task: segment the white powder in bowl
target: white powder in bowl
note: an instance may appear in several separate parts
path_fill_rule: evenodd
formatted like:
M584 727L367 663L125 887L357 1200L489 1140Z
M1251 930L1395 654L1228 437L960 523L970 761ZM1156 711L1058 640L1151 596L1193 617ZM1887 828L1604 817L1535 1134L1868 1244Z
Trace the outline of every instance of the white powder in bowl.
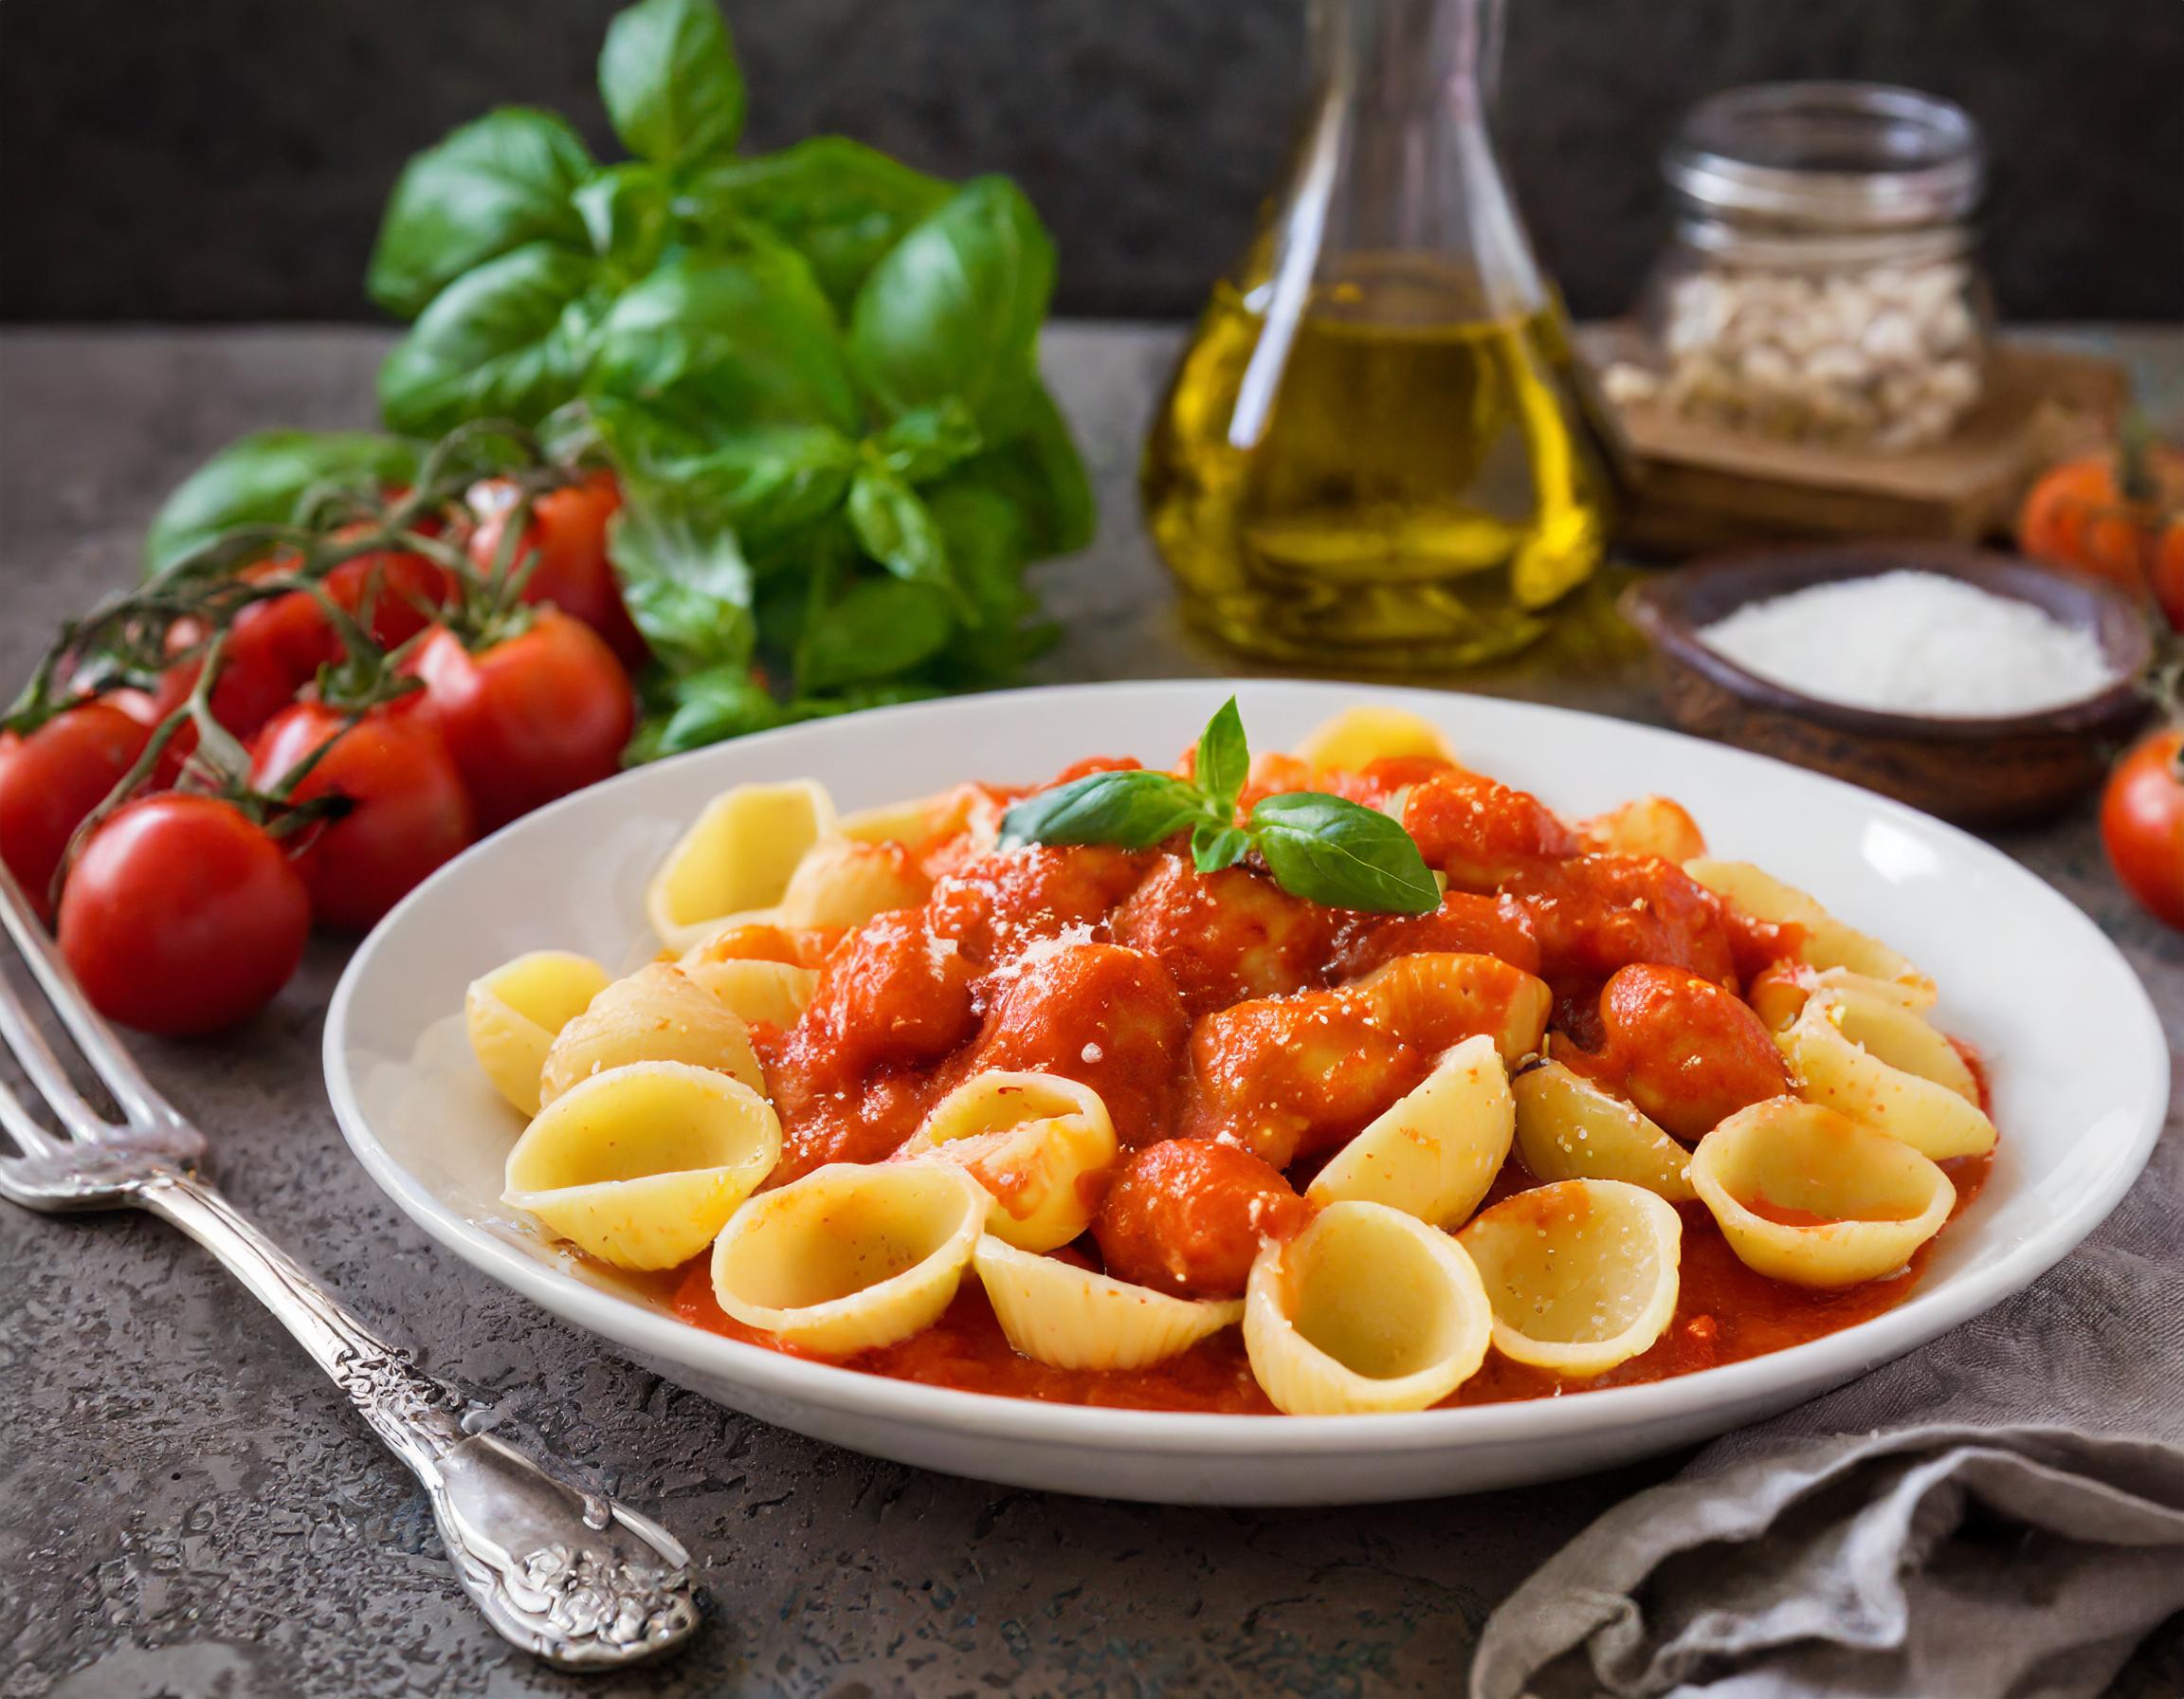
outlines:
M2061 623L2037 606L1928 572L1899 570L1816 586L1748 605L1700 631L1704 645L1764 679L1817 699L1874 710L1938 717L2001 718L2050 708L2094 696L2118 681L2094 634Z

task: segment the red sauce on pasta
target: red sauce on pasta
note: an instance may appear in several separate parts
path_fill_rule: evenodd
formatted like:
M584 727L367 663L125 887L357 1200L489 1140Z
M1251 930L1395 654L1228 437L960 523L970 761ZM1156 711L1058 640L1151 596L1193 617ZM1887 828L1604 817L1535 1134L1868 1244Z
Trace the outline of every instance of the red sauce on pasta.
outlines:
M1102 1245L1126 1263L1108 1271L1190 1296L1236 1296L1261 1232L1285 1237L1310 1216L1298 1193L1346 1141L1425 1078L1439 1054L1472 1032L1494 1032L1524 996L1552 996L1549 1046L1556 1057L1690 1140L1723 1114L1783 1090L1788 1080L1767 1029L1740 998L1761 972L1795 950L1797 932L1754 921L1661 859L1602 852L1524 795L1431 760L1409 758L1320 782L1371 803L1409 787L1407 824L1451 885L1440 914L1408 918L1333 911L1293 897L1247 868L1199 875L1180 844L1137 854L1104 847L990 851L968 831L937 835L904 857L933 886L923 907L890 911L836 941L758 927L726 950L820 965L813 1001L795 1028L753 1034L786 1133L777 1186L828 1162L884 1160L950 1088L986 1069L1042 1071L1076 1079L1101 1093L1124 1148L1116 1190L1090 1232L1059 1255L1099 1269ZM1771 1281L1740 1264L1702 1206L1686 1204L1676 1316L1652 1348L1596 1378L1569 1380L1493 1353L1447 1402L1468 1406L1655 1380L1778 1351L1872 1318L1914 1289L1931 1243L1898 1276L1828 1293ZM1044 1366L1011 1350L975 1278L968 1276L937 1325L846 1362L858 1370L1000 1396L1141 1409L1271 1414L1233 1326L1151 1369L1093 1372ZM720 1311L702 1257L656 1288L686 1323L792 1354ZM1250 1174L1213 1180L1214 1163L1160 1159L1163 1141L1211 1139L1251 1153ZM1459 1008L1430 981L1434 952L1493 958ZM1308 782L1301 762L1263 760L1250 796ZM1968 1206L1992 1166L1985 1156L1943 1164ZM1513 1155L1486 1202L1537 1184ZM1809 1213L1754 1198L1756 1213L1794 1226L1819 1223ZM968 787L990 819L1016 792ZM1986 1074L1975 1051L1959 1045L1986 1101ZM1084 761L1063 776L1125 763Z

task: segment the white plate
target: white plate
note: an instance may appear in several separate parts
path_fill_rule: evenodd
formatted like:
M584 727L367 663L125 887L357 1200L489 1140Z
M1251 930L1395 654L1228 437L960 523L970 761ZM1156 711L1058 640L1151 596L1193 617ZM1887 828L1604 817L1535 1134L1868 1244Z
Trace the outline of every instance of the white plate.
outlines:
M1884 798L1755 756L1630 723L1483 698L1319 684L1186 682L1049 688L873 712L740 740L633 772L520 820L439 871L378 927L355 957L333 999L324 1040L329 1091L345 1136L370 1174L427 1231L482 1270L669 1379L768 1421L876 1455L1010 1485L1152 1501L1258 1505L1369 1502L1480 1489L1582 1472L1706 1437L1781 1410L1926 1342L2030 1283L2103 1219L2145 1163L2167 1110L2168 1054L2157 1016L2130 968L2092 923L2051 888L1980 841ZM1233 687L1257 747L1283 748L1333 710L1366 698L1402 703L1440 723L1467 761L1577 814L1656 791L1689 806L1719 855L1754 860L1906 952L1939 980L1942 1022L1989 1057L2003 1144L1988 1188L1942 1240L1914 1296L1879 1318L1791 1350L1661 1382L1501 1405L1392 1416L1280 1417L1112 1411L961 1393L805 1361L689 1327L532 1240L497 1202L501 1160L519 1126L470 1067L457 1016L466 981L521 951L563 945L621 965L646 951L642 886L662 854L706 800L732 783L816 776L846 809L909 796L970 778L1033 780L1087 753L1172 760Z

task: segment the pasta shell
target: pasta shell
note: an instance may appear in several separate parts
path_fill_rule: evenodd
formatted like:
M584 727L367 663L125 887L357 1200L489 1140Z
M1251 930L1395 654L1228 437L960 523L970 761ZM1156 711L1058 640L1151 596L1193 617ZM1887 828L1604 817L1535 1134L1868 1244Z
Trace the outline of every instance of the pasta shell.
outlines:
M1778 1042L1799 1079L1799 1095L1873 1129L1901 1140L1924 1156L1938 1160L1985 1153L1996 1143L1996 1129L1977 1104L1977 1087L1967 1065L1943 1035L1914 1013L1886 1001L1837 988L1814 996Z
M1771 1032L1781 1033L1793 1023L1814 994L1832 989L1857 993L1917 1014L1933 1006L1937 999L1936 989L1929 983L1878 979L1842 968L1815 969L1801 962L1784 961L1765 969L1748 987L1745 999Z
M1331 1204L1288 1244L1267 1243L1253 1263L1245 1301L1244 1336L1254 1375L1271 1401L1286 1414L1310 1415L1420 1410L1443 1400L1478 1369L1489 1343L1493 1316L1477 1270L1455 1238L1383 1203L1353 1201Z
M1455 762L1455 754L1438 728L1421 717L1404 710L1382 706L1359 705L1343 710L1320 724L1296 747L1295 756L1317 776L1329 772L1357 772L1377 759L1395 757L1424 757Z
M1683 870L1698 883L1761 921L1795 925L1800 931L1799 959L1816 969L1842 968L1872 978L1904 983L1931 994L1934 982L1891 946L1835 919L1815 899L1747 863L1702 858L1685 861Z
M779 924L793 928L846 928L857 925L882 912L922 904L931 891L931 883L910 867L902 850L897 845L862 843L843 837L828 837L812 845L793 869L778 904Z
M1079 1082L1052 1074L989 1070L974 1076L949 1093L897 1154L905 1159L932 1156L962 1167L994 1197L996 1203L989 1233L1024 1251L1042 1252L1065 1245L1088 1228L1099 1199L1101 1178L1115 1163L1119 1142L1100 1094Z
M793 871L807 850L833 827L834 809L824 788L810 780L781 784L738 786L713 800L673 848L646 888L646 913L655 933L669 949L682 951L730 916L771 907L781 900Z
M1305 1196L1317 1204L1361 1199L1387 1204L1438 1227L1452 1228L1470 1216L1509 1154L1516 1114L1505 1071L1491 1036L1468 1038L1444 1055L1429 1077L1353 1138L1312 1181Z
M771 1105L753 1089L724 1073L675 1062L641 1062L602 1073L571 1088L535 1118L506 1160L504 1201L530 1213L560 1236L616 1267L631 1270L668 1269L702 1251L779 1160L781 1129Z
M1669 798L1652 795L1627 802L1609 813L1581 821L1577 831L1589 849L1617 854L1656 858L1680 864L1704 855L1706 846L1702 832L1686 810Z
M1006 1336L1016 1352L1036 1361L1067 1369L1112 1370L1146 1367L1174 1357L1244 1316L1242 1301L1192 1301L1161 1293L1046 1256L1027 1252L990 1233L978 1240L974 1265Z
M608 971L591 959L570 952L550 950L527 953L470 983L464 997L465 1027L472 1052L492 1084L507 1101L528 1117L538 1112L540 1072L555 1035L610 982Z
M1517 1147L1526 1169L1543 1181L1595 1179L1619 1181L1639 1186L1672 1203L1689 1201L1697 1197L1686 1177L1687 1151L1634 1105L1613 1096L1559 1063L1550 1061L1525 1070L1512 1082Z
M1892 1273L1944 1225L1955 1204L1955 1190L1944 1172L1907 1143L1858 1124L1829 1109L1784 1096L1753 1105L1727 1118L1702 1141L1689 1164L1692 1181L1738 1258L1762 1275L1804 1287L1836 1289Z
M841 1358L899 1341L931 1326L952 1301L982 1231L992 1199L964 1170L944 1162L916 1161L873 1165L831 1164L750 1201L732 1217L715 1244L710 1270L714 1292L723 1310L737 1321L817 1354Z
M583 1079L638 1061L675 1061L725 1071L762 1094L765 1081L743 1021L671 964L655 961L605 987L583 1012L566 1024L549 1048L538 1080L540 1105L549 1105Z
M1682 1221L1674 1207L1647 1189L1611 1178L1568 1179L1513 1195L1478 1215L1458 1237L1477 1267L1495 1314L1492 1341L1504 1356L1563 1376L1593 1378L1650 1348L1671 1324L1678 1298Z
M1446 1049L1475 1033L1486 1032L1505 1064L1512 1066L1539 1050L1552 1008L1553 995L1543 980L1493 956L1458 952L1420 952L1397 958L1355 982L1355 989L1372 998L1374 1010L1397 1037L1432 1050Z
M739 929L731 925L710 934L684 952L676 964L687 978L713 996L747 1025L764 1022L784 1029L795 1025L814 993L818 977L815 970L775 960L720 955L717 947L719 941Z
M895 842L916 849L937 837L951 836L967 830L986 795L975 785L964 784L926 796L854 812L841 817L836 830L844 837L865 843Z

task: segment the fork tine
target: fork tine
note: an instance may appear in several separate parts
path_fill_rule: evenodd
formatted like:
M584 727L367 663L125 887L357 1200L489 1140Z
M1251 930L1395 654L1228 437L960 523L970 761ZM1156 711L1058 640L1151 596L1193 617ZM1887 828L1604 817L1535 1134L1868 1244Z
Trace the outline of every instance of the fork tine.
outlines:
M12 1090L4 1082L0 1082L0 1124L15 1141L19 1149L27 1156L53 1157L62 1150L62 1144L32 1118Z
M154 1087L107 1023L93 1011L54 944L36 919L11 873L0 864L0 924L12 939L76 1046L112 1095L129 1124L141 1130L186 1125L181 1115ZM103 1124L67 1080L50 1048L31 1023L20 999L0 981L8 996L0 1003L0 1030L46 1100L80 1136L94 1137ZM86 1128L69 1109L71 1102L90 1123Z

